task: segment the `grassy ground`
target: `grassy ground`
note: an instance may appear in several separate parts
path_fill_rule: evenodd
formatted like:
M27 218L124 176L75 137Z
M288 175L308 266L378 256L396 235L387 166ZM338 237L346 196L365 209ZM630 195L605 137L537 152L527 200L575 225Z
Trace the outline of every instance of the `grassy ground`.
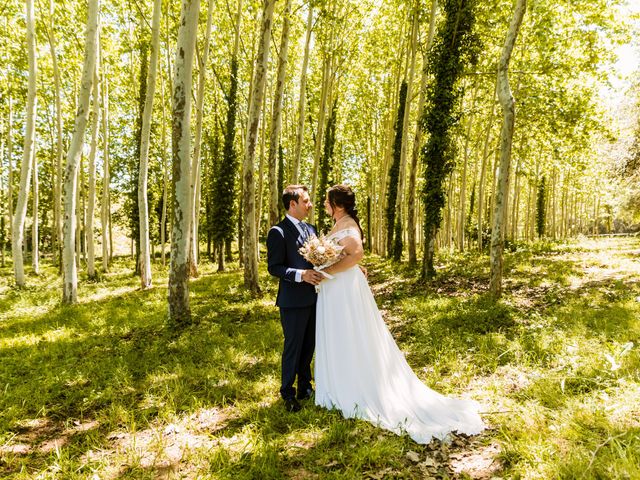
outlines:
M176 337L166 330L166 273L155 268L155 288L142 293L124 258L96 283L81 282L77 307L60 306L61 288L53 268L45 266L40 276L29 275L27 289L13 289L10 268L0 269L0 478L226 478L230 479L307 478L640 478L640 263L640 240L612 239L563 245L539 245L507 254L504 302L496 306L487 298L488 260L473 254L442 257L439 279L427 285L416 284L414 270L369 257L370 280L387 323L417 374L429 385L443 393L480 400L490 430L475 438L456 438L453 443L424 446L307 403L301 413L286 414L278 398L281 329L273 300L277 285L262 271L263 297L255 300L242 290L240 270L216 275L211 265L203 264L201 277L192 282L192 313L199 322Z

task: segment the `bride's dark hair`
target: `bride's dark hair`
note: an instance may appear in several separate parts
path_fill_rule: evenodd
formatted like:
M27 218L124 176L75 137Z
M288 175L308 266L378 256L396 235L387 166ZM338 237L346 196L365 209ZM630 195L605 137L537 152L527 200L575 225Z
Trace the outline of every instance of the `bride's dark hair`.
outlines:
M349 185L342 184L337 184L328 189L327 194L329 203L334 210L337 207L341 207L345 209L345 212L355 220L361 233L361 238L364 238L363 232L358 215L358 211L356 207L356 201L355 194Z

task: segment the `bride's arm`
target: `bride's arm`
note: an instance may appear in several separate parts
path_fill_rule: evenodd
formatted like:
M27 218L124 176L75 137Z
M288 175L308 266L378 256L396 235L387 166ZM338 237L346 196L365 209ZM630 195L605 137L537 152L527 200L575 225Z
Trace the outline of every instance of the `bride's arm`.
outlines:
M344 271L358 264L358 263L363 257L364 252L363 249L362 242L352 236L348 236L338 243L344 247L342 251L343 257L336 263L324 269L324 271L330 274L333 274Z

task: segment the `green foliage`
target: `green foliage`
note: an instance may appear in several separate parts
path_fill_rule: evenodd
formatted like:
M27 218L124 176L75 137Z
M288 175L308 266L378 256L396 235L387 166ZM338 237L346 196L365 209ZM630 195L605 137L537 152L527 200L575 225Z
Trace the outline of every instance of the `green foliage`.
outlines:
M476 0L445 0L442 7L445 17L434 40L428 66L434 77L427 87L426 104L422 127L428 136L427 142L421 153L425 180L422 195L425 210L424 227L428 241L434 238L442 220L442 210L445 204L444 182L455 166L455 143L452 139L452 130L458 120L457 110L463 91L457 84L466 66L475 62L478 48L478 40L473 32L475 17ZM423 272L424 277L431 276L435 273L432 253L429 248L425 248Z
M398 211L395 221L395 227L393 248L392 253L393 253L392 258L397 262L401 261L402 257L403 245L402 224L401 211Z
M327 232L330 228L330 218L328 217L324 207L325 195L327 190L334 182L333 175L334 153L336 130L337 98L333 105L329 116L327 122L324 148L319 167L318 198L316 207L317 217L317 223L316 227L319 232Z
M537 191L536 214L536 230L538 238L542 238L545 234L546 216L546 178L547 177L543 176L539 183Z
M400 238L399 242L400 254L395 254L398 247L394 242L394 232L400 230L401 235L401 223L396 223L396 202L398 194L398 187L400 170L401 152L404 127L404 120L406 105L407 90L408 86L406 80L403 81L400 88L397 114L395 124L395 132L392 161L389 168L388 179L386 213L387 254L390 258L392 255L395 260L399 260L402 252L402 239Z
M236 132L236 122L238 103L238 60L234 56L231 60L231 71L229 91L227 97L227 113L225 126L222 158L216 173L213 188L213 201L212 216L214 220L211 226L211 233L214 243L221 249L224 242L232 239L235 231L236 223L236 217L234 208L236 191L236 178L238 167L238 159L234 144Z

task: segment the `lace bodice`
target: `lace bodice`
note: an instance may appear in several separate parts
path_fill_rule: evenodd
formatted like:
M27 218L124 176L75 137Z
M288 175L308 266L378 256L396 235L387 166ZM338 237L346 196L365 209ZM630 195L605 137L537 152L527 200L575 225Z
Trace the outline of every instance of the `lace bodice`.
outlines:
M335 232L327 237L329 239L338 242L349 236L352 236L358 239L361 239L360 231L357 228L350 227L342 229Z

